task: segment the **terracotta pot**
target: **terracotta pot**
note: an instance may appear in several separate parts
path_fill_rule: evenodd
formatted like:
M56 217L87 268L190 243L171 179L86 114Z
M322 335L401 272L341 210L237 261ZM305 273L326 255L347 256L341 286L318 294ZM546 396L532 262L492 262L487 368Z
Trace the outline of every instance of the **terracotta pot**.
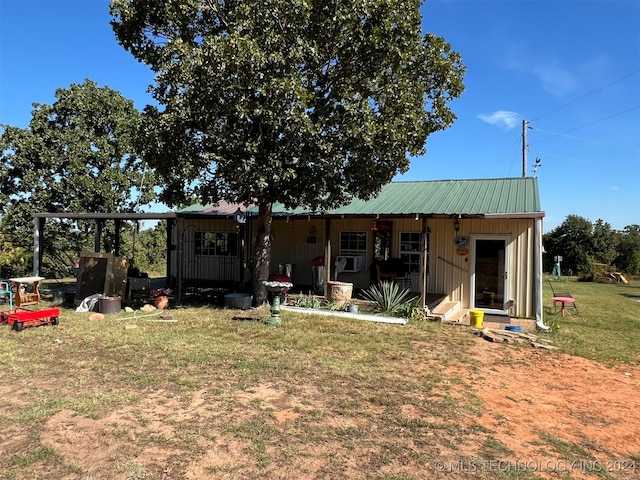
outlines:
M169 305L169 298L166 296L159 296L154 298L154 306L158 309L162 310L166 309Z

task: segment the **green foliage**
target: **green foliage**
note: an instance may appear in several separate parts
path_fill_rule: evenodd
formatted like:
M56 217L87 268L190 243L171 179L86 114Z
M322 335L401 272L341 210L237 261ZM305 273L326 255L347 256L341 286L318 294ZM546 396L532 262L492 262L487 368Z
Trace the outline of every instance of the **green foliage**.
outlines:
M544 267L545 271L551 272L555 263L554 257L559 255L563 257L562 268L563 275L570 271L579 275L584 280L589 281L595 277L597 272L594 264L599 263L607 265L612 269L621 271L631 275L640 275L640 226L636 225L627 226L623 232L616 231L611 228L610 224L599 219L593 224L588 220L575 215L569 215L561 225L543 236L543 242L546 252L544 259Z
M295 306L306 308L314 308L316 309L321 307L321 303L319 299L315 296L311 294L303 295L295 299L292 303Z
M24 248L12 246L12 243L7 240L4 231L4 226L0 220L0 279L4 279L27 274L29 269L28 260L30 260L31 256Z
M368 300L374 302L374 308L378 311L385 315L394 316L405 316L409 317L413 314L414 300L411 293L408 289L401 289L395 282L381 282L377 285L372 285L366 290L362 292L363 297Z
M396 311L396 315L400 317L407 318L413 321L422 321L427 320L427 315L426 311L422 307L420 297L416 297L402 304Z
M634 276L640 275L640 225L632 225L626 227L624 232L619 235L617 251L617 256L614 261L615 265L622 271Z
M351 196L366 198L374 194L397 173L408 170L407 156L424 153L425 140L430 133L449 127L455 117L446 104L461 94L463 70L460 58L441 37L421 33L420 1L399 1L311 2L280 0L210 3L199 0L115 0L111 1L112 25L119 42L139 60L148 64L158 73L152 92L164 110L149 106L146 111L149 143L147 153L167 183L162 199L173 204L192 199L192 194L205 202L228 200L281 202L290 208L305 204L315 208L336 206L350 200Z
M29 126L25 128L4 125L0 141L1 162L0 189L2 193L0 210L9 240L15 245L30 249L33 243L33 212L131 212L154 199L153 183L155 175L150 175L135 146L142 118L131 102L107 87L99 87L92 81L86 80L81 84L73 84L67 89L57 89L53 105L35 104ZM45 238L55 238L55 244L44 243L44 258L45 268L55 269L77 258L79 252L91 243L93 223L51 219L46 222ZM106 226L102 239L104 251L111 251L114 242L115 230L112 224Z
M139 225L134 222L124 224L121 237L121 256L128 258L135 267L154 276L162 276L166 275L167 242L166 239L166 221L161 221L151 228L139 231Z
M464 69L460 57L443 38L421 32L420 0L367 0L316 2L281 0L251 0L240 2L204 2L200 0L111 0L112 29L121 45L157 73L152 94L161 107L147 106L143 128L144 156L154 166L163 186L161 200L171 206L198 201L205 204L220 200L259 205L253 267L254 294L259 304L265 298L262 282L268 275L272 205L277 201L288 207L307 206L317 210L340 206L355 198L369 199L398 173L409 170L408 156L424 154L427 135L449 127L456 117L447 105L462 94Z

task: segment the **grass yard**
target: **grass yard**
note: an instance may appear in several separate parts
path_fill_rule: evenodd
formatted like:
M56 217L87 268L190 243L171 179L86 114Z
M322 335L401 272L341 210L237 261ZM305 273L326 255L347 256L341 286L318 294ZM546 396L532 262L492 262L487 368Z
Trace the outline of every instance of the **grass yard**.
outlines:
M158 316L132 318L126 313L107 315L103 322L90 322L87 315L64 309L58 326L31 327L19 333L0 326L0 480L11 479L289 479L348 479L399 480L440 478L597 479L638 478L640 474L640 286L561 282L575 296L581 315L566 318L552 314L550 290L545 284L545 320L554 330L542 336L560 348L556 351L535 349L527 344L493 344L473 335L471 328L430 323L412 323L402 326L283 312L284 325L272 328L261 323L270 315L267 308L245 311L211 308L184 308L168 310L177 323L161 322Z

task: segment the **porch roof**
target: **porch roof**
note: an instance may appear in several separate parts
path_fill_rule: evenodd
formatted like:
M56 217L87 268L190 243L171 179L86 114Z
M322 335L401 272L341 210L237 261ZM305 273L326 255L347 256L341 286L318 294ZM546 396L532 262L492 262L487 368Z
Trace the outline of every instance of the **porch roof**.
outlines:
M301 207L290 210L279 204L274 205L273 215L327 215L331 216L342 215L354 216L369 215L420 215L449 216L454 215L477 216L516 216L528 218L545 216L541 210L537 178L533 177L510 178L415 181L407 181L393 182L383 186L379 194L370 200L355 199L345 206L322 212L315 212ZM239 206L221 203L218 207L195 205L180 211L179 214L196 215L231 215ZM257 214L257 207L241 208L252 214Z

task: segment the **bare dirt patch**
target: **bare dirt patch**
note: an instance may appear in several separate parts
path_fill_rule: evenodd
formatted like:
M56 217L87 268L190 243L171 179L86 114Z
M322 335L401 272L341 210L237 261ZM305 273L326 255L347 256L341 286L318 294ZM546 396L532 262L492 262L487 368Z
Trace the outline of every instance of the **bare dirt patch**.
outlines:
M285 479L446 478L497 478L519 463L528 469L519 478L640 478L640 466L631 463L640 456L640 367L620 366L610 368L588 360L529 348L495 344L476 338L464 359L452 360L438 372L434 372L434 350L443 346L414 345L412 353L399 362L395 378L414 381L416 388L397 393L389 376L389 391L373 392L356 387L344 392L337 382L315 384L309 379L264 381L242 388L229 384L184 391L161 387L139 392L139 401L88 418L66 408L47 418L40 427L39 441L59 458L52 472L32 466L25 477L14 466L10 478L119 479L210 479L280 478ZM2 423L3 435L0 441L0 458L6 459L24 452L32 440L34 426ZM1 384L0 417L10 417L13 405L24 405L27 387L12 389ZM432 392L425 387L427 379L436 373L444 378ZM29 389L39 388L39 378L30 379ZM41 388L53 388L44 377ZM438 401L448 413L442 414Z

